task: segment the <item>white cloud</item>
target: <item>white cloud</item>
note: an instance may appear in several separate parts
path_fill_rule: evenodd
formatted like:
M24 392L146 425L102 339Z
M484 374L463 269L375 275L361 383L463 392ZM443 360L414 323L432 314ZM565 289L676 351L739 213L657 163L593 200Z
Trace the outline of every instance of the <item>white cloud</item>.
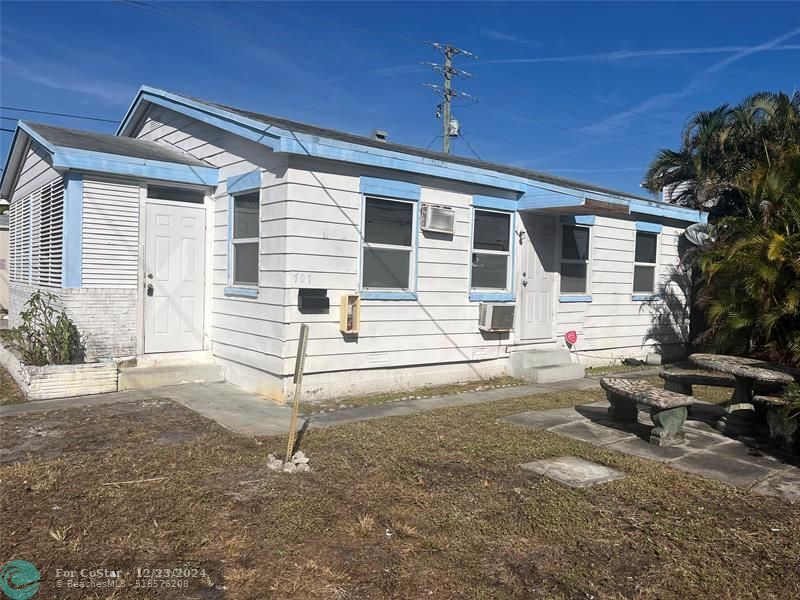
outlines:
M540 42L520 37L511 33L501 31L494 29L481 28L479 33L483 36L491 40L509 43L530 45L539 46L543 45Z
M744 52L749 53L753 51L795 51L800 50L800 45L785 45L777 44L767 48L761 48L757 46L727 46L663 49L624 50L589 54L543 57L498 59L481 61L490 64L524 64L562 62L617 62L637 59L666 57L688 55L719 54L731 54L735 56Z

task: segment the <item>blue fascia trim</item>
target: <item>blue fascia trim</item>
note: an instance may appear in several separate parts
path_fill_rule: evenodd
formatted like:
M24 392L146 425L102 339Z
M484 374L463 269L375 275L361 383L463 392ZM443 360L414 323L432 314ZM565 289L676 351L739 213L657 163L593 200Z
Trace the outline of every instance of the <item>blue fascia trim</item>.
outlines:
M515 302L516 299L513 293L472 292L471 292L469 293L469 301L474 302Z
M289 134L279 128L252 120L229 112L222 109L213 110L209 107L163 91L143 88L140 98L131 115L138 111L138 104L148 102L174 110L208 124L241 136L275 150L278 146L282 135ZM127 127L127 121L123 121L120 131L124 131Z
M368 194L415 201L419 201L421 197L421 187L417 184L402 181L362 176L360 178L360 190L362 194Z
M18 121L18 128L24 131L29 136L34 140L45 148L49 153L53 154L57 149L55 146L50 143L39 134L30 127L23 121Z
M632 294L632 301L652 301L661 299L659 294L648 294Z
M527 189L527 181L518 177L505 175L491 171L398 152L373 148L327 138L321 138L293 132L290 137L281 138L280 152L322 158L420 174L451 180L473 183L479 185L522 193Z
M685 208L663 203L663 206L637 201L631 201L630 210L631 214L642 214L662 217L695 223L703 223L707 222L708 214L701 211Z
M501 210L512 212L517 210L518 202L517 200L511 200L503 198L479 195L474 195L472 203L474 207Z
M67 148L57 148L52 158L54 168L73 169L137 177L175 182L215 186L219 183L218 169L210 167L202 167L157 161L152 161L111 154L86 152Z
M417 293L409 291L387 291L383 292L366 290L359 293L362 300L417 300Z
M638 221L634 224L637 231L641 231L655 233L661 233L663 229L663 226L659 224L647 222Z
M258 289L252 288L225 287L223 291L225 296L241 297L252 298L258 298Z
M259 169L243 174L229 177L227 180L226 190L230 194L261 188L261 170Z
M595 225L595 221L596 217L593 215L561 215L560 220L562 224L573 225L582 225L591 226Z
M592 302L592 295L559 295L559 303L588 303Z
M62 288L82 288L82 251L83 177L80 173L69 172L65 177L65 187L63 215L62 264Z

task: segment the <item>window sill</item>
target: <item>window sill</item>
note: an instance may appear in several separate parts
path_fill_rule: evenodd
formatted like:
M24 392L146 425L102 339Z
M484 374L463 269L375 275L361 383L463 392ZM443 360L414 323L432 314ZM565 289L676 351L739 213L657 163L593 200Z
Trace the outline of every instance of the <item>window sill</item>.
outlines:
M559 303L591 303L593 300L591 295L578 295L571 294L567 295L559 295Z
M632 296L632 301L639 301L641 302L646 301L650 301L659 300L660 298L659 294L647 293L634 293Z
M229 287L225 287L223 291L225 296L241 297L252 298L258 298L258 288Z
M362 300L417 300L417 296L416 292L406 291L383 291L368 290L359 292Z
M470 292L469 299L472 302L490 301L491 302L515 302L515 297L513 293L499 292L495 293L491 292Z

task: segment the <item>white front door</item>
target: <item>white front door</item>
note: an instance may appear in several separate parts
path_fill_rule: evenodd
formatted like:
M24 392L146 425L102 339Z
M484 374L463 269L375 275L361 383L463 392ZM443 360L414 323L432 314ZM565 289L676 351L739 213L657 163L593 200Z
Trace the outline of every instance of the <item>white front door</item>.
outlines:
M520 340L549 340L553 338L554 325L555 285L555 254L556 232L555 218L551 216L529 215L523 217L523 224L526 230L523 243L521 283Z
M146 207L145 252L144 339L144 352L151 353L203 350L205 227L205 211L203 205L178 202L158 202L148 201Z

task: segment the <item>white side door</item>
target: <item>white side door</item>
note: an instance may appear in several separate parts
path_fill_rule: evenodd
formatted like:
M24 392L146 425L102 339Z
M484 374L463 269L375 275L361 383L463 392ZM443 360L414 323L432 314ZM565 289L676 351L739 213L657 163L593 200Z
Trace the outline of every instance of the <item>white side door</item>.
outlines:
M202 205L179 202L158 202L148 201L146 205L144 325L144 352L150 353L203 350L205 236L205 211Z
M520 340L549 340L553 339L555 294L555 254L556 232L555 218L551 216L531 215L522 217L527 233L523 244L522 273L520 291L521 297Z

